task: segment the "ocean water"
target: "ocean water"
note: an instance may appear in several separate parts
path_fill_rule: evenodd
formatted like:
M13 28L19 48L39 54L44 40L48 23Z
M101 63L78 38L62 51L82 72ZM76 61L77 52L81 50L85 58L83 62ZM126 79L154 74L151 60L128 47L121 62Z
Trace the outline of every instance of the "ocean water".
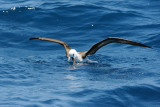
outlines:
M141 0L139 1L131 0L62 0L0 0L0 107L159 107L160 105L160 1L156 0ZM136 41L150 46L154 49L152 49L121 44L110 44L102 48L94 55L88 58L93 62L85 62L74 65L68 62L65 53L64 48L58 44L50 42L36 40L30 41L29 38L36 36L45 37L58 39L67 42L70 46L78 51L86 51L94 44L108 37L118 37Z

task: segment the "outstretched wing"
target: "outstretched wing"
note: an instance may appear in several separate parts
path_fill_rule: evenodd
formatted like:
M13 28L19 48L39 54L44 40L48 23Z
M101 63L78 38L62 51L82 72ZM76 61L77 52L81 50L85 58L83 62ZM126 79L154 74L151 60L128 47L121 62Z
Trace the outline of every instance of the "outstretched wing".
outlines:
M30 39L30 40L37 39L41 40L54 42L58 43L63 46L64 46L66 53L67 58L69 58L69 51L71 48L72 47L68 47L70 46L65 42L59 40L48 38L37 37L33 37L31 38Z
M83 53L85 58L86 56L95 54L97 50L106 45L112 43L119 43L133 45L138 46L152 48L148 46L137 42L125 39L121 38L111 37L108 38L103 40L93 45L88 51Z

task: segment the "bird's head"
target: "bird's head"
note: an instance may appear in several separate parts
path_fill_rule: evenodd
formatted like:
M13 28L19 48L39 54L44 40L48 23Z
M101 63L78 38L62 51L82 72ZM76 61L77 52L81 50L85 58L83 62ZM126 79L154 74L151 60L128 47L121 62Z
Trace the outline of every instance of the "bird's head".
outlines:
M76 57L78 53L77 52L75 49L71 49L69 52L69 57L74 58Z

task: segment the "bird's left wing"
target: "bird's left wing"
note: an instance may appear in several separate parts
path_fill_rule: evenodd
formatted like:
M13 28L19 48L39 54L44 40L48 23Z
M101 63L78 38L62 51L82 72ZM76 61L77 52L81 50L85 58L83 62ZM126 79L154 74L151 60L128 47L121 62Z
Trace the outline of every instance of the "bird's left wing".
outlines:
M119 43L132 45L144 47L151 48L151 47L137 42L125 39L121 38L111 37L108 38L103 40L95 44L87 51L82 53L84 58L85 56L86 58L86 56L95 54L97 51L98 50L102 47L108 44L113 43Z

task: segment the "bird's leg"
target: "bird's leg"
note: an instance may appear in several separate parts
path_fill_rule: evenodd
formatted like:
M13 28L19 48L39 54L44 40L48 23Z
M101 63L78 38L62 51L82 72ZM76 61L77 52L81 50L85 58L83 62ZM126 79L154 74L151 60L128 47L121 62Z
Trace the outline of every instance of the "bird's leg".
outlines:
M72 57L73 65L77 64L76 63L75 58Z
M70 61L70 57L68 57L68 61Z

